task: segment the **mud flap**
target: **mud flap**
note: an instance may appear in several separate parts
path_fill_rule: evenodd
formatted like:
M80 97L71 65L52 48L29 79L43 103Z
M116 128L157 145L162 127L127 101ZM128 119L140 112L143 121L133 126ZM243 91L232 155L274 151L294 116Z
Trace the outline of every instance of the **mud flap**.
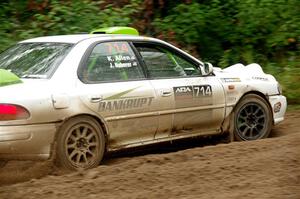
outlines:
M232 112L224 121L222 125L222 132L225 136L224 139L222 139L223 142L228 143L233 142L235 140L234 133L234 112Z
M230 122L229 120L229 128L228 133L229 133L228 137L228 141L230 142L234 142L234 112L232 112L229 118Z

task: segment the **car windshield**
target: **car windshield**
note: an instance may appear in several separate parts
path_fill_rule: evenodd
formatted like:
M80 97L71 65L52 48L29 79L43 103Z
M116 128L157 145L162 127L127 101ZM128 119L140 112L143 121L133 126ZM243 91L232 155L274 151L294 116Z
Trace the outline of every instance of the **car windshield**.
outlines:
M70 50L73 45L64 43L20 43L8 49L0 54L0 69L4 69L12 72L18 76L22 78L49 78L53 73L66 55Z

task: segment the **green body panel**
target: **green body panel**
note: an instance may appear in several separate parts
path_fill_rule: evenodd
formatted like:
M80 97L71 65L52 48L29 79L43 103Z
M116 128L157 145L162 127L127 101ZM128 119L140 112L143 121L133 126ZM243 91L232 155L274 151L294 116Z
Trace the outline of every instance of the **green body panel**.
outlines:
M129 27L109 27L105 28L102 28L91 31L90 34L118 34L135 35L139 35L139 33L136 29Z
M5 86L13 84L22 83L21 79L17 76L11 72L7 70L1 69L0 70L0 87L3 86Z

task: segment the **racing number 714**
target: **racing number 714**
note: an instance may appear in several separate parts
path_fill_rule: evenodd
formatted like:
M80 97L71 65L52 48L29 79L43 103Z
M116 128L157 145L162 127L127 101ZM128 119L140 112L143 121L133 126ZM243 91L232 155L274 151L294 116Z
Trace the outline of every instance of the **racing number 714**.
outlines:
M193 93L194 97L198 97L205 96L203 97L207 96L211 96L212 94L212 90L210 85L202 85L198 86L193 86Z

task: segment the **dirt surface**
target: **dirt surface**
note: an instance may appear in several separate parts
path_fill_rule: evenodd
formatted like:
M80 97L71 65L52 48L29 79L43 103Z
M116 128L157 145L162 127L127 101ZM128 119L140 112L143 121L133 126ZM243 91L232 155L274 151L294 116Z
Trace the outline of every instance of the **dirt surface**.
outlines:
M291 198L300 199L300 111L288 112L285 122L275 127L270 138L258 141L244 142L236 142L228 144L207 144L202 140L187 141L186 145L178 144L171 144L153 146L151 150L129 154L120 154L115 157L107 158L101 166L91 170L66 174L54 168L51 162L24 162L10 161L4 167L0 168L0 199L27 198L116 198L120 199L125 198L254 198Z

